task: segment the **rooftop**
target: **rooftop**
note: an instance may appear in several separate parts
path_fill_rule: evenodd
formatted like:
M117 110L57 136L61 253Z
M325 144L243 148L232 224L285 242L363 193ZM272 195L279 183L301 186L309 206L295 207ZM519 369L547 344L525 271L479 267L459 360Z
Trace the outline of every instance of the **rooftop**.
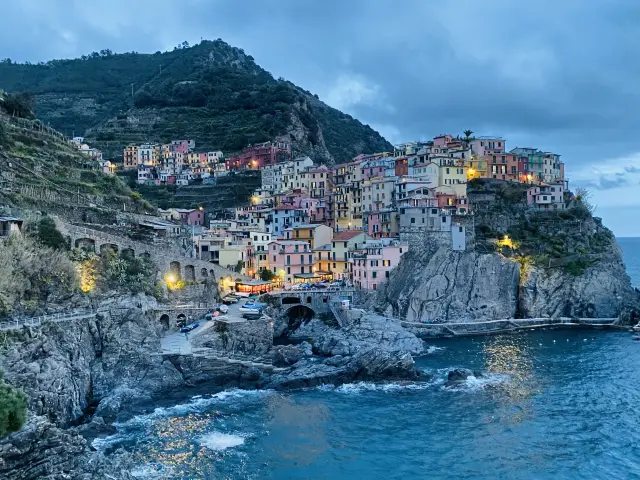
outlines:
M282 245L308 245L308 242L300 241L291 241L279 240L275 240L269 243L274 243Z
M314 250L319 251L330 251L332 247L331 244L324 244L326 245L322 245L315 248Z
M341 231L334 233L333 240L336 241L347 241L364 232L361 230L343 230L345 231Z

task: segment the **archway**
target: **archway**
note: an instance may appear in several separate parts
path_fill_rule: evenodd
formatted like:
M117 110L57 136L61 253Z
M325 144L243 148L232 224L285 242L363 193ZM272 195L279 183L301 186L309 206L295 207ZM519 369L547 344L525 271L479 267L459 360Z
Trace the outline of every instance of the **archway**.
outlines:
M90 238L80 238L75 240L74 244L74 248L79 248L83 250L93 252L95 253L95 240L94 240Z
M131 248L126 248L121 251L121 256L128 259L132 259L135 258L135 251Z
M183 313L181 313L177 315L177 322L176 322L179 327L186 325L187 319L186 315Z
M201 268L201 276L205 278L209 277L208 276L208 272L206 268Z
M118 252L118 246L114 244L104 244L100 245L100 253L102 254L110 250L112 252L115 254L119 253Z
M160 318L160 322L164 328L168 330L170 327L170 319L169 315L165 314L163 314Z
M298 329L303 323L307 323L315 316L315 312L310 308L304 305L299 304L291 307L286 311L286 315L288 319L288 327L286 335L288 336L290 333Z
M171 274L177 279L181 279L182 278L181 273L181 266L179 262L174 261L170 263L169 269Z
M188 281L192 281L192 282L196 280L195 273L195 267L192 265L187 265L183 268L185 268L185 280Z

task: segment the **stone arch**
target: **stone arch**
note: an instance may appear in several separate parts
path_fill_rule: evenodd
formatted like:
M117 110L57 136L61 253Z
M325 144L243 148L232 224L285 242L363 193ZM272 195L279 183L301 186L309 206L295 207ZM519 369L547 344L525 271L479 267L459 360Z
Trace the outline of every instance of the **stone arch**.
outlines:
M185 325L187 322L187 318L186 314L182 313L181 313L177 315L176 320L177 325Z
M307 304L311 304L312 302L312 298L311 296L307 296L306 298L306 302Z
M185 280L188 281L196 281L195 268L193 265L187 265L184 267L185 271Z
M160 322L164 328L168 330L170 327L170 318L168 314L164 314L159 318Z
M298 329L303 323L307 323L315 316L315 312L310 308L304 305L298 304L300 305L295 305L286 310L285 314L287 318L288 322L288 326L286 336Z
M104 243L106 244L101 244L99 248L101 254L108 250L110 250L115 254L119 253L118 252L118 245L114 244Z
M215 273L213 269L210 269L209 272L211 278L214 279L215 279Z
M91 238L77 238L73 243L73 247L75 248L79 248L83 250L95 252L96 247L95 242L95 240Z
M132 248L125 248L121 250L121 255L126 258L131 259L135 258L135 250Z
M200 273L202 277L207 278L208 276L208 272L206 268L201 268L201 272Z
M295 297L291 296L293 297L283 297L281 301L282 305L300 304L301 302L300 298L299 297Z
M174 261L172 261L169 266L169 270L171 274L172 274L177 278L175 279L180 279L182 278L181 271L181 267L180 262Z

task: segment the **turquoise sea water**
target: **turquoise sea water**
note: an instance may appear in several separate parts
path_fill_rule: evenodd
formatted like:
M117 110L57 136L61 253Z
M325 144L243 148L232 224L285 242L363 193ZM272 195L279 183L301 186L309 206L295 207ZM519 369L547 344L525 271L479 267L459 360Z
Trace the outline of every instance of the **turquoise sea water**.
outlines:
M640 342L634 342L628 332L578 331L532 331L524 334L432 341L429 354L415 360L420 368L434 375L431 382L424 384L356 384L285 393L269 391L227 391L166 405L118 425L117 435L93 443L98 448L127 447L138 454L140 466L134 473L145 478L200 479L493 479L640 479ZM457 389L445 388L446 373L457 366L485 372L484 377L470 379ZM640 240L621 241L634 283L640 285L640 258L635 259Z

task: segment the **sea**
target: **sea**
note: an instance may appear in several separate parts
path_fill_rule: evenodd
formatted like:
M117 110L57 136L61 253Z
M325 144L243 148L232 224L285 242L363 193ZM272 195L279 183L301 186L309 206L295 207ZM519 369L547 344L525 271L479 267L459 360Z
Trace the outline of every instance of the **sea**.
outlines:
M147 411L117 423L117 434L92 441L94 447L108 452L121 447L134 453L139 464L132 473L138 478L169 479L276 479L280 480L397 479L640 479L640 342L634 342L630 333L589 330L549 330L507 335L428 341L428 353L415 359L418 367L433 376L429 383L357 383L289 392L228 390L165 400ZM640 238L619 238L632 284L640 287ZM447 373L458 366L480 372L455 388L446 386Z

